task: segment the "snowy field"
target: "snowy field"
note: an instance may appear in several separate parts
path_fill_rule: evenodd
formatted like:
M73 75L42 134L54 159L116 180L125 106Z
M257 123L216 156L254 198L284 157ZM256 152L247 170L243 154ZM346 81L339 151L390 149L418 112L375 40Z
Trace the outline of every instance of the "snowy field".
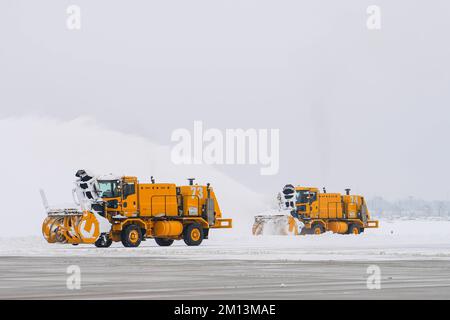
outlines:
M153 240L144 241L139 248L124 248L121 243L115 243L109 248L96 248L92 245L81 245L77 246L57 244L49 244L41 237L2 238L0 242L0 256L26 256L42 257L69 256L96 257L100 256L109 257L146 257L166 259L201 260L269 260L292 261L325 261L329 260L338 261L342 260L359 261L404 260L450 260L450 221L400 220L393 221L381 220L379 229L368 230L362 235L342 235L327 233L317 236L313 235L303 236L233 236L231 230L212 230L210 239L205 241L198 247L187 247L183 241L176 241L172 247L158 247Z

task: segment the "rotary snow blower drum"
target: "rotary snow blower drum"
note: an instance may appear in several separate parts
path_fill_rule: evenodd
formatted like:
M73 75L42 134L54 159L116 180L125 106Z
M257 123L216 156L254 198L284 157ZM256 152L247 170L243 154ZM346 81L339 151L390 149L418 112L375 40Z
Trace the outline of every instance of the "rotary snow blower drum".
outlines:
M44 221L42 227L42 232L45 239L50 243L69 243L73 244L88 243L95 243L100 234L99 223L97 219L93 213L88 211L80 212L72 212L68 210L63 212L49 212L48 216Z
M253 235L300 235L303 225L299 220L291 216L286 214L287 215L263 215L255 216L255 220L252 231Z

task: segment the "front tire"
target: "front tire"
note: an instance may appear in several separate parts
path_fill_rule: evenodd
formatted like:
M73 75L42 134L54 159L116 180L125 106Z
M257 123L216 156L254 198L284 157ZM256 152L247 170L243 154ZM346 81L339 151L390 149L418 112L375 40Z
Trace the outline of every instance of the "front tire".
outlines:
M155 238L155 242L160 246L168 246L172 245L174 241L173 239L161 238Z
M141 228L136 225L132 224L127 226L122 230L121 237L121 241L125 248L126 247L138 247L140 244L142 240L142 233Z
M183 233L183 239L187 246L196 246L200 245L204 237L203 229L201 225L196 223L195 223L185 226Z
M324 229L322 225L320 224L316 224L311 228L312 234L318 235L324 233Z
M110 247L112 243L112 239L111 239L107 236L109 235L103 234L97 240L94 244L96 247L101 248L105 248Z

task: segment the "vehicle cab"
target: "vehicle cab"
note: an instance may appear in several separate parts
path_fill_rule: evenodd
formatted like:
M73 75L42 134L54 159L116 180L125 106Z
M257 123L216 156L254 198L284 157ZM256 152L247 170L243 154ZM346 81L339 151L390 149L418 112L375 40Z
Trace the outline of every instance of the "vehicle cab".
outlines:
M306 219L308 219L317 215L319 210L318 195L319 191L317 188L305 187L296 187L295 189L296 193L295 198L296 212L299 217Z
M138 212L137 189L137 177L120 177L109 175L100 177L97 180L97 188L99 197L104 201L104 207L108 213L114 216L119 213L123 214L124 217L137 216Z

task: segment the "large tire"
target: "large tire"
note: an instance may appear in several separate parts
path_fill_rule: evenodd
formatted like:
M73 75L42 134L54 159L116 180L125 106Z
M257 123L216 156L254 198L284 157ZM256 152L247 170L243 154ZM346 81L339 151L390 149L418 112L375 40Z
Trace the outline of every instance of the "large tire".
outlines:
M141 228L136 225L132 224L127 226L122 230L121 235L121 240L122 244L126 247L138 247L140 244L142 240L142 233Z
M173 239L161 238L155 238L155 242L160 246L168 246L172 245L174 241Z
M201 225L197 223L193 223L185 226L183 232L183 239L187 246L196 246L200 245L204 237L203 229Z
M348 234L360 234L361 232L360 228L359 226L355 224L351 224L350 226L349 224Z
M320 224L314 224L311 228L311 233L316 235L324 233L325 230L324 229L322 225Z
M101 235L98 239L94 244L96 247L101 248L105 248L110 247L112 243L112 239L111 239L106 235Z

